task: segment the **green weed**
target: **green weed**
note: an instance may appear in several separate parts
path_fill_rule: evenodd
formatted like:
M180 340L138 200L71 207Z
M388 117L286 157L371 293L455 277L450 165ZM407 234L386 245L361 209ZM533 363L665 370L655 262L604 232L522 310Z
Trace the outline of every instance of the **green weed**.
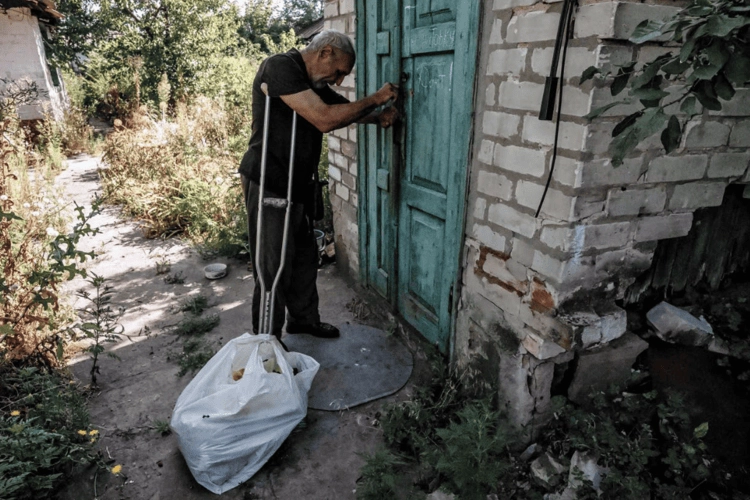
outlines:
M104 344L116 342L124 330L123 326L118 323L124 312L124 308L114 311L110 304L114 288L105 284L106 279L91 272L92 277L86 280L93 288L93 293L86 290L77 291L77 295L90 303L79 311L84 322L72 326L71 330L79 332L85 337L93 341L83 350L90 353L92 361L90 372L92 387L97 385L96 375L100 373L98 363L99 355L106 351ZM109 352L108 356L117 358L116 354Z
M72 383L54 372L32 368L17 369L6 365L1 368L0 385L0 498L11 500L26 500L52 498L55 492L65 481L66 475L72 472L76 466L100 462L92 448L98 437L98 431L90 428L89 419L84 398Z
M177 361L180 369L177 375L181 377L188 373L199 370L212 358L215 353L205 342L203 339L188 339L183 345L183 350L178 356Z
M180 271L176 273L170 273L163 277L164 284L185 284L185 279L182 272Z
M403 498L403 480L401 468L407 463L386 449L381 448L371 455L364 455L366 462L361 471L361 479L357 482L356 497L360 500L375 500Z
M208 300L204 295L200 295L187 299L179 304L179 311L188 312L195 316L200 316L209 306Z
M559 478L562 483L557 489L532 480L530 462L521 461L517 453L527 445L518 429L514 428L494 406L491 398L469 390L477 384L470 369L461 376L434 358L432 383L417 390L413 399L386 406L380 422L387 448L368 458L362 472L366 487L358 490L358 498L393 498L394 485L401 484L411 475L422 477L416 483L428 494L438 485L462 499L484 499L493 492L500 498L538 499L547 494L558 493L567 485L567 470ZM597 458L597 465L605 469L598 490L590 480L580 476L576 494L578 499L665 498L724 498L727 492L724 483L725 474L709 454L703 440L708 431L708 425L691 423L684 400L674 393L662 397L655 392L632 394L613 392L594 395L592 409L581 408L557 396L553 401L554 418L538 439L537 446L561 463L568 463L576 451Z
M108 136L104 156L110 167L102 172L101 176L106 199L110 202L123 205L127 212L141 220L147 237L168 236L183 234L199 247L202 254L237 255L245 250L247 224L241 189L235 170L249 138L247 131L248 115L228 106L219 99L212 100L200 97L190 104L176 103L174 123L158 122L151 119L146 112L133 114L131 121L134 128L121 129Z
M177 326L175 331L178 335L187 336L196 336L206 333L216 327L220 323L220 318L218 314L214 314L204 317L189 316L183 319Z
M153 422L152 427L158 434L162 436L166 436L171 433L171 429L168 421L162 420L157 420Z

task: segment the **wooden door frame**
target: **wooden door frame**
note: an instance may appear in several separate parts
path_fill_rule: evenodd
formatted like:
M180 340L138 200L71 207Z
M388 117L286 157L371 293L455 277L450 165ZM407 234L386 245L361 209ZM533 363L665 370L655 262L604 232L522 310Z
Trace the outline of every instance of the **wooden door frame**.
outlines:
M450 254L455 256L452 271L454 275L448 341L448 352L453 356L455 337L455 327L457 307L461 291L461 275L463 271L462 260L466 236L467 201L473 153L475 116L475 111L470 114L467 130L468 136L465 153L465 175L461 176L459 209L461 213L454 228L457 232L456 245ZM369 287L369 260L368 239L370 222L368 218L368 177L366 172L368 155L368 149L366 129L367 125L358 125L357 130L358 180L358 214L360 282ZM474 32L476 36L470 37L467 43L469 58L473 60L475 69L471 75L471 80L462 98L469 101L471 110L476 109L477 95L477 69L479 65L479 40L482 35L481 25L483 0L472 0L467 22L476 27ZM365 0L356 0L356 48L357 52L356 77L356 91L359 99L366 94L367 72L367 39L365 35L365 22L360 22L360 15L366 20ZM394 291L388 299L391 309L397 309L396 301L398 282L394 284ZM398 237L394 242L398 246Z

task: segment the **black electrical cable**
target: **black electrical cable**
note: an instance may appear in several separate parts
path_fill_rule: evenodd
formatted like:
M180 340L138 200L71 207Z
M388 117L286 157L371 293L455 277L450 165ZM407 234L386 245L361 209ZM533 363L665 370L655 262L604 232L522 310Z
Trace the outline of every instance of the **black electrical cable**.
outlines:
M548 191L554 171L557 155L561 115L561 110L563 102L563 94L565 65L573 15L577 3L576 0L570 0L570 5L569 10L564 8L564 15L568 17L564 21L565 25L564 38L562 49L562 57L560 71L560 83L558 93L558 102L552 160L551 159L550 171L545 186L535 217L538 218L540 213Z
M542 101L539 114L539 119L546 121L552 120L555 104L555 97L560 79L557 76L557 71L560 53L563 43L567 43L565 38L567 24L570 17L573 0L563 0L563 6L554 45L549 76L545 79L545 83Z

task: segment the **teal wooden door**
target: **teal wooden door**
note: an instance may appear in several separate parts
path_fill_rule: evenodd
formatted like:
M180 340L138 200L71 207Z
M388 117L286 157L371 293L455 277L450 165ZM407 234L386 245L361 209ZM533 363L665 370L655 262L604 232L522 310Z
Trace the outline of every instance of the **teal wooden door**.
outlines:
M445 350L449 347L453 308L452 295L457 277L465 199L464 195L471 127L479 1L413 0L365 1L366 93L374 91L386 80L402 82L402 124L389 132L367 129L365 143L366 156L364 170L367 174L366 211L368 236L365 247L368 282L397 308L401 315L429 340Z

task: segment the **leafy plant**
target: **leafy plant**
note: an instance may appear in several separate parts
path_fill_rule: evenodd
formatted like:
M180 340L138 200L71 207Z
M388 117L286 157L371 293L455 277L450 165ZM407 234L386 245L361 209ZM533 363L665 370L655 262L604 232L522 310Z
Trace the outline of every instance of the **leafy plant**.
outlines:
M668 154L679 147L686 121L700 113L700 106L712 111L721 111L723 102L734 98L736 88L745 85L750 79L750 7L743 0L692 0L675 18L665 21L646 20L639 24L629 40L637 45L656 40L682 45L638 67L634 61L618 67L614 75L594 67L586 68L581 77L581 83L596 76L602 80L613 76L610 86L612 96L618 96L628 87L628 96L596 109L586 116L592 120L617 105L638 103L641 108L621 120L614 128L610 148L613 165L620 165L625 157L642 141L661 131L661 142Z
M361 477L357 482L356 497L360 500L375 500L403 498L403 482L400 469L406 462L386 449L380 448L371 455L364 455L366 462L361 471Z
M585 410L565 403L556 410L557 420L552 424L545 440L558 456L571 456L574 451L584 452L598 457L598 465L608 469L600 486L604 498L647 498L654 492L657 498L688 498L693 491L711 477L713 462L702 439L708 431L708 424L703 423L693 429L683 398L673 392L660 400L656 392L641 394L625 394L614 392L595 394L592 410ZM584 498L595 498L599 495L588 481L582 488L591 495Z
M122 204L127 212L141 220L147 237L168 236L184 234L199 246L203 254L216 253L233 256L245 250L247 223L239 181L234 174L239 157L246 148L247 135L242 140L242 151L230 151L233 134L243 133L248 116L242 117L220 102L201 98L189 105L177 102L174 123L156 123L146 116L139 129L125 129L108 135L105 156L111 167L101 172L105 196L109 202Z
M509 447L516 444L518 440L510 425L504 422L500 413L492 409L488 400L469 403L457 412L457 418L446 427L435 430L440 444L432 448L428 453L436 471L445 477L444 487L468 499L485 499L487 494L495 489L500 479L509 473L512 467Z
M10 118L0 121L0 253L0 268L4 271L0 276L0 348L7 358L22 359L32 356L46 363L53 363L63 357L64 340L57 330L59 325L57 315L60 311L59 288L62 283L75 277L87 275L79 264L94 256L92 252L78 250L77 245L82 237L94 234L98 231L90 226L89 220L99 212L99 201L95 199L89 212L76 205L75 210L77 221L69 232L65 228L65 219L61 215L51 188L44 186L44 176L37 176L33 184L26 174L27 150L17 122Z
M190 338L183 345L182 352L178 354L177 361L180 369L177 375L181 377L190 372L196 371L200 369L212 358L215 353L201 338Z
M197 295L199 296L192 297L180 303L179 307L179 311L188 312L195 316L200 316L203 312L203 311L209 307L208 298L202 295Z
M93 288L93 293L87 290L78 290L77 295L90 303L79 311L85 322L76 324L73 329L79 332L92 341L84 350L90 354L92 361L90 372L92 387L97 385L96 375L100 373L98 363L99 355L105 351L104 344L116 342L124 330L123 326L118 323L125 311L121 307L118 311L114 311L110 304L114 288L105 284L106 279L91 272L92 277L86 280ZM109 351L108 356L116 358L117 356Z
M0 497L9 500L27 500L53 497L54 493L64 482L66 477L76 466L96 463L103 465L92 449L100 434L97 430L91 429L84 399L73 384L55 372L30 368L18 369L2 364L0 380Z
M181 321L176 327L175 331L178 335L191 336L201 335L215 328L220 323L220 318L218 314L214 314L204 317L188 316Z
M162 420L157 420L153 422L153 430L162 436L166 436L171 433L171 429L168 421Z

